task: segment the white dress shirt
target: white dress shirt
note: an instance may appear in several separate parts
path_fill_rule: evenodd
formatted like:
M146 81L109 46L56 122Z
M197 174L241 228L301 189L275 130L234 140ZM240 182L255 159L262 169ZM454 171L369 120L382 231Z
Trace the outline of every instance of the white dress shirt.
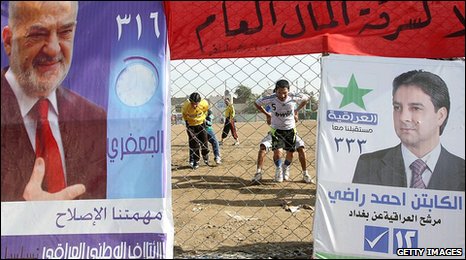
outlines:
M35 141L36 135L36 126L37 124L32 111L31 111L36 103L40 99L37 97L28 97L21 87L20 87L15 75L13 73L10 67L6 73L5 72L5 77L12 89L15 95L19 105L20 111L29 139L35 152L36 149ZM48 111L48 120L54 137L57 143L60 153L63 165L66 180L66 168L63 144L58 123L58 108L57 104L56 91L53 91L47 98L51 104Z

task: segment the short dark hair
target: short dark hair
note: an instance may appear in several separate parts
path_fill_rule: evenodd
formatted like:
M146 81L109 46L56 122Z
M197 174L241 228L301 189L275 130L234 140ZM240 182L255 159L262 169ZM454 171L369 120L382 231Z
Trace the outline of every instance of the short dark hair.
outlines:
M201 101L201 97L199 93L195 92L193 92L189 97L189 101L192 102L199 103Z
M431 102L433 103L436 113L440 108L445 107L447 110L447 115L443 123L440 127L440 135L442 135L444 129L447 123L450 110L450 100L448 88L446 84L441 77L433 73L427 71L419 70L413 70L401 74L393 80L393 84L392 97L401 85L414 85L418 87L426 94L430 96Z
M275 93L278 88L287 88L289 91L290 87L289 82L287 80L281 79L276 82L274 91Z

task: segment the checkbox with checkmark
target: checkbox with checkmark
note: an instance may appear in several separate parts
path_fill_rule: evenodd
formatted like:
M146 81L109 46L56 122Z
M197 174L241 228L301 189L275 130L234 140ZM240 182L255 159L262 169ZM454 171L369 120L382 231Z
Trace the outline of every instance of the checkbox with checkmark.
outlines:
M365 226L364 231L364 251L378 252L383 253L388 253L389 239L389 229L385 227L375 226Z

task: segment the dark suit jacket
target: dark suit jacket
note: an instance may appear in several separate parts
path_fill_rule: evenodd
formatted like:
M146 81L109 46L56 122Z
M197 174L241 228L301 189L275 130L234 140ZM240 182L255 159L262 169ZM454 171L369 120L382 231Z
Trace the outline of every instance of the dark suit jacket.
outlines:
M105 110L88 101L77 94L60 86L56 91L59 114L59 126L65 154L67 185L82 183L86 188L86 192L79 198L84 199L97 199L106 198L106 181L107 177L106 168L106 133L107 123ZM1 201L22 201L25 186L29 180L33 169L35 158L35 153L27 134L16 98L5 77L6 68L1 71Z
M402 187L407 187L406 176L401 150L401 144L394 147L366 154L361 155L358 161L353 179L353 183L369 184ZM461 191L465 191L465 160L450 153L442 146L439 158L427 187L427 189Z

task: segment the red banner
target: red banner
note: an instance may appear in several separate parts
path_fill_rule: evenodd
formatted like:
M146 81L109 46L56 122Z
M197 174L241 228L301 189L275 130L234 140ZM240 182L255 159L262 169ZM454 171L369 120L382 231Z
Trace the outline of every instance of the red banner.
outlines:
M166 1L165 5L168 22L169 41L172 59L248 57L254 57L324 53L397 57L440 58L465 57L465 1L305 1Z

